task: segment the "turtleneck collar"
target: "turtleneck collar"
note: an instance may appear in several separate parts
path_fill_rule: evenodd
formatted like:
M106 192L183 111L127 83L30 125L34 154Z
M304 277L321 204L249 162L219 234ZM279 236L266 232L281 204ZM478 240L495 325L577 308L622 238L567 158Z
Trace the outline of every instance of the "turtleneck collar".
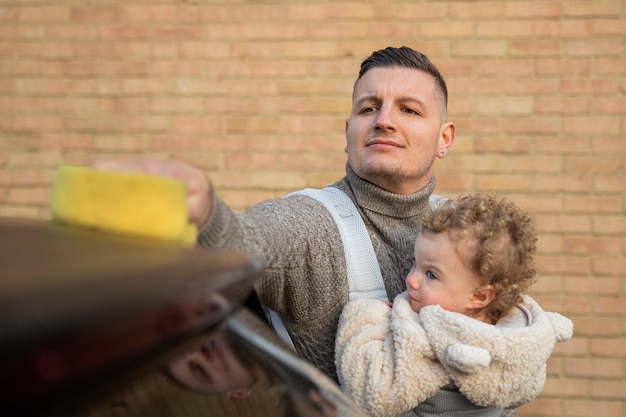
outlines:
M345 179L358 205L368 211L396 218L407 218L422 214L428 205L428 201L435 188L435 179L433 175L428 185L422 189L414 193L406 195L396 194L383 189L373 184L358 176L352 169L348 163L346 163L346 175Z

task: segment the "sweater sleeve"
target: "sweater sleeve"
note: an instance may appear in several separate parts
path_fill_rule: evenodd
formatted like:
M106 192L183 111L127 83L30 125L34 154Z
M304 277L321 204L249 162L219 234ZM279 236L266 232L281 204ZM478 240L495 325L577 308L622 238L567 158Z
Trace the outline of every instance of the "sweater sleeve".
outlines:
M336 341L336 363L340 384L343 390L371 415L381 417L398 415L413 408L418 404L438 392L439 388L447 383L445 373L430 348L423 330L419 324L418 316L400 300L401 295L395 299L393 310L385 304L375 300L355 300L348 303L341 316Z
M294 196L263 201L242 213L233 211L218 197L214 196L214 209L208 221L199 234L199 243L206 247L242 250L263 262L264 271L256 287L264 304L278 312L285 319L289 314L305 315L308 310L316 308L310 303L321 304L320 299L336 303L337 294L347 293L344 252L338 229L328 211L317 200L304 196ZM287 317L291 322L297 318ZM343 276L336 273L343 270ZM302 315L302 319L311 319Z
M279 314L292 339L298 352L333 378L336 378L334 362L334 345L337 322L343 306L348 299L348 290L344 252L338 229L330 214L322 204L307 196L296 195L288 197L266 200L243 212L234 212L221 200L215 196L213 210L208 221L198 235L201 246L245 251L264 265L256 281L255 288L262 303Z

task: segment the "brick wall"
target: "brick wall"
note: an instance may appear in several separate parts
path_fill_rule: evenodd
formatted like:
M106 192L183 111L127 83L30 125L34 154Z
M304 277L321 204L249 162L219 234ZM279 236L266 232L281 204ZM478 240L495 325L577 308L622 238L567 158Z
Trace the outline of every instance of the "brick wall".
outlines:
M76 0L0 0L0 216L47 218L51 184L59 164L85 164L98 157L146 157L183 160L206 169L223 198L236 209L307 186L317 187L338 179L344 171L344 121L350 110L350 92L360 61L372 51L390 45L408 45L427 53L445 74L450 90L450 119L456 122L458 136L450 155L437 165L438 193L453 196L465 190L494 189L511 196L534 213L540 227L539 281L532 291L545 308L561 311L575 320L576 338L558 347L548 366L549 378L541 398L521 409L521 416L596 416L617 417L626 415L626 231L624 170L626 161L626 4L623 0L451 1L367 1L127 0L87 2Z

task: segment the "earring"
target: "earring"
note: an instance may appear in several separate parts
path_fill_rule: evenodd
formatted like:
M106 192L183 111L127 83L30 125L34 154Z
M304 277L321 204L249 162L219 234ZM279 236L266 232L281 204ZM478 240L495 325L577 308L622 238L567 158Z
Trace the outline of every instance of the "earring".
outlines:
M441 156L445 155L445 151L441 151L440 154Z

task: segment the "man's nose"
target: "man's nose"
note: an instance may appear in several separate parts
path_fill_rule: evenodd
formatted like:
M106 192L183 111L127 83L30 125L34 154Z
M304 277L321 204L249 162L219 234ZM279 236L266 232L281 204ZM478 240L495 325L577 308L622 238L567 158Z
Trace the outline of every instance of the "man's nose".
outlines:
M388 106L384 105L380 107L376 120L376 129L388 131L395 131L396 127L392 111L392 109Z

